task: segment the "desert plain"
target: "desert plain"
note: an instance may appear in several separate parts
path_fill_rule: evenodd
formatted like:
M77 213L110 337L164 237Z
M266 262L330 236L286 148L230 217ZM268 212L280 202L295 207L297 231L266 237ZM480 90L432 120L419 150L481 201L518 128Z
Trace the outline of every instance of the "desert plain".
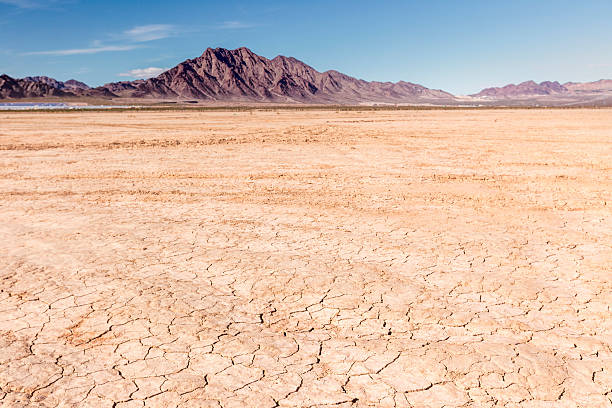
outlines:
M0 407L553 407L612 407L612 109L376 110L204 110L0 113Z

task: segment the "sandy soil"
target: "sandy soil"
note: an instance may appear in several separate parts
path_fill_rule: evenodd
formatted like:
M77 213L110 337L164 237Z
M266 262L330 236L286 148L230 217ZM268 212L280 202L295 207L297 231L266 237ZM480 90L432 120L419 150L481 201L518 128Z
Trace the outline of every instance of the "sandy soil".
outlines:
M0 406L140 407L275 407L338 406L375 407L612 407L612 110L470 110L462 111L336 112L332 111L0 113Z

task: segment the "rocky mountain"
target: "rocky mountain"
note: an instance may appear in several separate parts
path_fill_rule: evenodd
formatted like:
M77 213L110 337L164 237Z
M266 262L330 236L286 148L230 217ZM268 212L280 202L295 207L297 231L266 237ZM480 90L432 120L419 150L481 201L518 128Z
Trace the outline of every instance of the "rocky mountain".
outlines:
M182 62L154 78L109 83L94 89L74 79L63 82L44 76L37 76L15 79L5 75L0 76L0 99L60 97L89 97L113 99L194 100L213 102L262 102L328 104L360 104L364 103L423 104L450 105L517 106L547 105L552 106L592 105L605 106L612 105L612 80L601 80L587 83L546 81L538 83L531 81L484 89L478 93L464 97L456 97L449 93L408 82L371 82L355 78L334 70L320 72L296 58L280 56L270 59L257 55L244 47L233 50L218 48L209 48L199 57Z
M291 102L314 103L341 103L384 102L388 103L435 102L454 99L453 95L440 90L432 90L420 85L404 82L370 82L354 78L336 71L319 72L310 66L292 57L279 56L270 59L257 55L247 48L243 47L233 50L218 48L208 48L200 57L187 60L154 78L142 81L124 82L108 84L100 88L121 97L171 99L192 99L214 101Z
M145 82L144 80L137 80L133 81L124 81L112 83L109 83L95 89L105 90L116 96L122 94L129 94L136 91L138 85Z
M548 81L537 83L533 81L527 81L517 85L511 84L501 87L487 88L471 96L473 102L486 105L531 106L536 106L540 105L549 106L610 106L612 102L612 80L603 80L582 83L574 82L561 83Z
M76 80L75 79L71 79L65 82L59 81L53 78L45 76L29 76L22 79L27 81L44 83L48 85L57 89L66 90L87 90L91 88L84 83Z
M34 81L23 79L15 79L7 75L0 75L0 99L7 99L33 98L42 97L55 97L74 96L73 93L65 91L43 82Z
M539 83L539 84L533 81L526 81L516 85L514 84L510 84L503 87L493 87L484 89L478 93L470 96L479 97L483 97L499 99L506 98L511 98L519 96L549 95L554 94L568 92L568 89L563 85L556 81L554 82L546 81Z
M568 82L562 85L570 91L575 92L612 92L612 80L608 79L602 79L597 81L591 82L580 83L576 82Z
M69 80L65 82L58 81L52 78L44 76L34 77L27 77L20 79L16 79L6 75L0 75L0 99L44 98L52 97L56 98L61 97L67 98L84 97L107 98L113 98L118 96L103 88L97 89L93 89L82 82L75 80Z
M88 85L82 82L78 81L74 79L71 79L64 82L64 87L68 89L82 89L84 90L91 89Z

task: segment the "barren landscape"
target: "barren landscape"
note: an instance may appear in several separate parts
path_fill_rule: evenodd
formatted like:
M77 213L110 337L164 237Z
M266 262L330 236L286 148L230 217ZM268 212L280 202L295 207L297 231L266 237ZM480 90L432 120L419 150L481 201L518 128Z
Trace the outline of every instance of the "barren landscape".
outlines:
M612 109L378 110L280 110L229 111L17 112L0 115L0 407L571 407L600 408L612 406Z

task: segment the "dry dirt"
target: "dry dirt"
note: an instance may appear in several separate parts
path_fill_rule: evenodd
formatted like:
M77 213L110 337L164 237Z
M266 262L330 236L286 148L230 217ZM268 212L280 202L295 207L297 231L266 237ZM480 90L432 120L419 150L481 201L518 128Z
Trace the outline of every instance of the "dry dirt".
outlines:
M0 115L0 403L4 407L272 407L343 406L368 407L612 407L612 110L337 111L4 113Z

